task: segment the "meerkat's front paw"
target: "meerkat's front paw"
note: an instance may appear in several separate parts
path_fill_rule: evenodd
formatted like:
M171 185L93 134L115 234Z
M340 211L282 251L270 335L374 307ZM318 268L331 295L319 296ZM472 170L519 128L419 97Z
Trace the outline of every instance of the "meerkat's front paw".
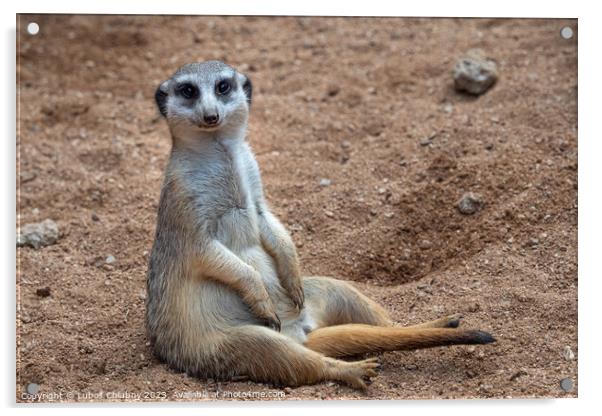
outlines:
M300 311L304 308L304 293L302 285L301 278L292 278L285 281L288 283L284 285L287 292L289 296L296 308Z

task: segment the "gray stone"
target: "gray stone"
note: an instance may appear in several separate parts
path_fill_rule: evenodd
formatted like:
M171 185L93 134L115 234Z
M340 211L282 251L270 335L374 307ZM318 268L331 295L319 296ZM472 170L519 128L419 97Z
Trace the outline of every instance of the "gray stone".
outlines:
M471 215L482 209L483 205L483 200L481 196L477 194L470 192L466 192L462 197L457 203L457 207L459 212L465 215Z
M21 247L24 246L29 246L38 249L45 246L51 245L56 243L59 237L59 231L58 226L54 221L47 219L39 223L32 223L22 226L20 232L17 237L17 246Z
M485 57L481 51L477 50L471 50L457 62L454 68L453 74L455 90L475 95L480 95L487 91L490 87L494 85L498 78L497 64L492 60Z

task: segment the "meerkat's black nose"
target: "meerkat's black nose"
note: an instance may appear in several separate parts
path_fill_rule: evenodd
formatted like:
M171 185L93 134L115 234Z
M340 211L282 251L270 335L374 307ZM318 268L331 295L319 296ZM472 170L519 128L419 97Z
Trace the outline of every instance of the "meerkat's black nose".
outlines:
M204 122L209 125L214 125L218 123L219 121L219 115L217 114L209 114L204 116Z

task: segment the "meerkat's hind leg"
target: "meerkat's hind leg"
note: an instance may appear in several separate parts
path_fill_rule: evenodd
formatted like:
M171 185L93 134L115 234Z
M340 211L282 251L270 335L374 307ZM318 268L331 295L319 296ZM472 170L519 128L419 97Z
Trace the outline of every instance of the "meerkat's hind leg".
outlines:
M245 325L226 329L216 343L213 350L217 352L214 372L228 377L247 376L252 380L258 382L266 382L284 386L296 386L316 383L329 380L345 382L355 388L362 389L366 388L366 381L377 375L376 370L379 366L378 360L373 359L351 362L334 359L307 348L301 344L286 336L264 327L252 325Z
M356 323L380 326L391 326L392 322L386 310L377 303L360 292L348 282L328 277L311 276L303 278L303 283L305 295L305 305L311 312L311 316L316 322L318 328L336 325Z
M463 314L453 314L437 319L419 324L408 326L403 327L405 328L458 328L460 324L460 320L463 318Z

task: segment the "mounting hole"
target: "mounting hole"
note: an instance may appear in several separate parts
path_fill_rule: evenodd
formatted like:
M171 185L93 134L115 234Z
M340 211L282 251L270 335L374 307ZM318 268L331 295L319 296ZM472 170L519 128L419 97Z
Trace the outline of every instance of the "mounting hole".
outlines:
M29 383L26 387L26 392L31 395L34 395L38 393L39 391L39 385L35 383Z
M567 26L565 27L563 27L560 32L562 38L567 40L572 38L573 36L573 31L571 27Z
M573 390L573 383L572 379L568 378L565 378L560 381L560 386L565 392L569 392Z
M27 26L27 32L31 35L36 35L38 34L40 29L38 24L34 22L30 22Z

